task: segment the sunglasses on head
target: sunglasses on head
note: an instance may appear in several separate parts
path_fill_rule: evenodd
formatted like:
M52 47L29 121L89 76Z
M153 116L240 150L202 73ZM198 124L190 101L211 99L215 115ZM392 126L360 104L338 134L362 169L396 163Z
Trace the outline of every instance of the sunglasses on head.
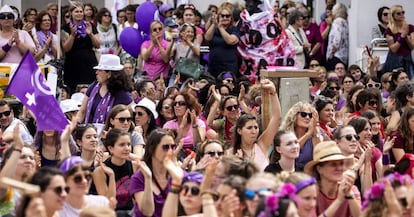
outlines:
M266 188L262 188L256 191L250 189L246 189L244 192L244 196L245 200L253 200L257 194L260 198L264 198L269 191L270 193L270 190Z
M229 14L220 14L220 17L223 18L229 18L232 16Z
M6 111L4 112L0 112L0 118L4 117L3 116L3 114L6 118L7 117L11 114L11 111Z
M341 136L342 139L344 136L347 141L352 141L352 138L356 138L354 139L358 141L360 139L359 135L355 134L354 135L350 134L345 135Z
M184 101L177 101L172 104L175 106L185 106L188 104Z
M121 117L119 118L114 118L116 119L120 120L118 121L124 123L126 122L129 122L133 120L131 117Z
M0 20L7 19L14 19L15 18L14 15L15 14L9 13L5 14L0 14Z
M239 106L238 104L234 105L233 105L225 107L227 111L231 111L236 110L240 107Z
M181 192L179 193L184 196L187 195L187 194L190 190L191 195L194 196L198 196L200 192L200 188L196 186L191 187L191 188L188 186L184 185L182 188Z
M400 11L402 12L396 12L395 14L399 16L404 15L405 15L405 11Z
M210 151L203 154L207 154L211 156L212 157L219 156L217 157L223 156L224 152L222 151Z
M369 102L368 100L368 105L371 106L378 105L378 101L374 100L370 100Z
M59 186L51 189L59 196L63 194L63 190L64 191L67 193L69 193L70 188L67 186L65 187Z
M169 149L176 150L177 149L177 145L175 144L163 144L162 147L163 151L167 152Z
M313 116L313 114L312 113L302 112L298 112L301 116L302 118L306 118L308 116L310 118L314 117Z
M328 90L333 90L331 91L335 90L339 90L341 88L338 86L334 86L336 87L328 87Z
M378 89L382 86L381 85L380 83L368 83L366 84L367 88L374 88L374 87Z
M77 174L79 175L75 175L73 179L73 181L77 184L81 183L85 178L87 182L90 182L92 180L92 176L91 174L87 174L81 175L83 174Z

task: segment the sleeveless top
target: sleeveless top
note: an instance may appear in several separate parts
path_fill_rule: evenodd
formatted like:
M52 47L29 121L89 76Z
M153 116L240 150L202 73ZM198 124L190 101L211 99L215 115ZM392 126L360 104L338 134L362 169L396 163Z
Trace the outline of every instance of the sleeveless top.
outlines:
M264 171L264 170L269 164L269 159L265 153L264 154L260 147L256 142L254 145L254 151L255 153L253 161L256 165L258 167L259 171Z
M312 137L308 139L300 150L299 156L296 160L296 162L302 164L302 165L306 165L308 162L313 160L313 146Z

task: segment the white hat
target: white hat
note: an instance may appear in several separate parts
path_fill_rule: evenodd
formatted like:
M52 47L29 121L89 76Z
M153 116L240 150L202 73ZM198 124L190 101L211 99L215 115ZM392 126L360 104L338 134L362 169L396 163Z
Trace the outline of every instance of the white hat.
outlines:
M151 100L145 97L146 98L141 99L134 107L135 108L138 106L146 108L149 110L150 110L156 120L158 118L158 114L156 110L156 106L154 102Z
M62 100L60 103L60 107L63 112L64 113L68 112L77 111L79 110L79 106L77 101L72 99L65 99L67 100Z
M71 99L77 101L78 105L80 106L82 103L85 96L85 94L79 92L77 93L72 94Z
M118 71L123 69L124 67L124 66L120 64L120 59L117 55L109 54L104 54L102 55L101 55L98 66L95 66L94 69L96 69L108 71Z
M14 16L14 20L17 20L18 16L16 12L14 11L13 10L9 5L4 5L4 6L0 8L0 13L12 13Z

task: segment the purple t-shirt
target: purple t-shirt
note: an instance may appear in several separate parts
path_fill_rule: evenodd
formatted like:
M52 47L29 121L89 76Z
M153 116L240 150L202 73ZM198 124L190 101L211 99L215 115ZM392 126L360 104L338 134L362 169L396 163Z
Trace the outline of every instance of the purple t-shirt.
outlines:
M171 179L169 179L166 188L162 191L165 193L160 193L159 195L153 194L155 210L153 216L154 217L161 217L162 215L162 210L171 185ZM134 193L142 191L144 191L145 185L145 179L141 171L137 171L131 178L130 187L130 194L132 198L134 194ZM137 201L134 200L134 216L137 217L145 217L140 210Z
M396 53L397 55L405 57L411 55L411 50L406 41L405 39L399 48ZM388 35L393 37L395 43L396 39L401 36L401 33L399 32L395 34L393 33L392 32L390 28L387 28L385 32L386 37ZM410 24L409 25L409 32L407 38L413 31L414 33L414 26Z
M154 46L153 50L150 56L144 63L142 70L147 72L147 74L151 79L155 79L155 78L160 76L161 72L162 73L164 78L168 78L169 67L169 63L164 62L159 49L158 46ZM147 40L142 43L141 48L142 50L143 48L147 49L149 48L152 42L151 40ZM162 46L164 50L167 50L169 44L164 38L161 42L161 46Z

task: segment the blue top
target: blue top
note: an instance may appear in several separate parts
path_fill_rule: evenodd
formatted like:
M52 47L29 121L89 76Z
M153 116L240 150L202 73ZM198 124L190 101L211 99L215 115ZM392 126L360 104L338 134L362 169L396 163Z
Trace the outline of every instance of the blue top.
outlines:
M305 165L309 162L313 160L313 148L312 137L308 139L300 150L299 156L296 160L296 163L303 164L301 165Z

